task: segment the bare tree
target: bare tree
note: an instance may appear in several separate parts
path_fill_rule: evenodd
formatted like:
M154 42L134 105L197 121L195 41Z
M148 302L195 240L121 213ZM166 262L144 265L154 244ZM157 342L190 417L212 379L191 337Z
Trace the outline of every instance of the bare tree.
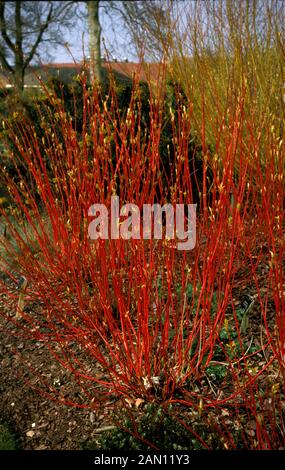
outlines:
M110 2L112 10L118 14L123 20L131 42L135 47L138 54L143 53L145 57L153 59L161 59L164 53L163 45L166 41L166 36L170 29L169 25L170 17L166 0L137 0L132 2L124 0L120 2L114 0Z
M0 1L0 63L3 71L10 75L18 92L21 93L24 86L24 78L27 68L40 52L46 52L53 45L63 43L63 28L71 25L75 23L76 19L75 11L76 3L72 1L68 2L45 1L41 2L35 1Z

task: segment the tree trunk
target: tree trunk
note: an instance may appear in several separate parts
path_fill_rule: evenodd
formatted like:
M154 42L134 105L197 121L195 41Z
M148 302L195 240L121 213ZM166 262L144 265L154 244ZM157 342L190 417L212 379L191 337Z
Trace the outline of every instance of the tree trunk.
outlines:
M21 97L23 91L24 85L24 65L23 46L22 25L21 10L21 6L22 2L18 1L15 6L15 28L16 26L15 34L16 38L15 47L15 58L14 79L15 87Z
M22 94L24 87L24 74L23 69L19 64L18 66L16 62L15 66L14 81L14 85L16 90L20 97L22 96Z
M99 18L99 0L94 0L92 1L88 1L88 19L89 41L90 65L90 75L92 84L94 81L101 82L102 78L101 63L101 28Z

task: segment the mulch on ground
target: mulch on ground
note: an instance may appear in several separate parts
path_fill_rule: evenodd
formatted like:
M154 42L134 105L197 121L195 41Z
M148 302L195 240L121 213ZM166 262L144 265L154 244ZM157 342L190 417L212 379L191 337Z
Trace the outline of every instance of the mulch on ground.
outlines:
M111 423L108 417L108 411L104 409L95 411L67 406L52 400L28 386L25 382L29 381L34 388L40 387L40 382L36 375L32 377L29 369L23 361L26 357L28 366L40 371L44 371L44 374L55 387L61 387L64 383L65 396L71 400L78 401L84 403L84 397L80 388L74 381L68 372L49 355L42 341L27 341L23 340L13 324L0 315L0 422L8 423L18 437L20 448L27 450L78 450L84 448L87 442L96 445L101 428ZM1 298L1 310L9 309L9 313L13 306L11 300L7 298Z

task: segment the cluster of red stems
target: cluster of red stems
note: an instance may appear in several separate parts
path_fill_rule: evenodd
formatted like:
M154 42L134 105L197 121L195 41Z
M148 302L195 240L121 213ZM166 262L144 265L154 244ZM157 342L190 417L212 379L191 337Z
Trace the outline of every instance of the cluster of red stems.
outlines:
M246 448L270 449L285 443L284 407L282 403L285 387L284 223L284 142L276 136L274 128L263 128L244 113L242 89L236 102L236 108L214 123L204 115L201 137L203 177L198 181L190 170L188 149L192 134L192 104L180 101L178 92L176 116L172 123L174 153L167 170L159 152L165 102L165 86L161 84L150 91L150 122L148 132L144 131L141 121L140 88L135 84L129 107L123 118L118 107L114 87L110 87L108 97L102 96L98 87L88 88L83 79L83 120L79 133L76 115L78 103L74 102L74 119L67 114L60 99L47 90L48 102L39 108L40 137L27 117L18 118L16 127L5 123L7 153L15 169L12 177L3 167L2 178L17 209L11 219L9 210L2 208L2 217L12 237L2 237L1 242L14 261L1 266L14 281L20 274L28 279L26 302L41 303L41 309L24 309L19 316L4 314L20 334L30 340L42 341L46 348L79 385L86 398L78 403L65 396L64 389L49 383L44 371L36 371L23 353L22 362L42 380L41 392L68 405L95 409L107 406L128 408L138 400L159 403L167 413L170 405L171 412L191 433L195 433L189 420L192 414L220 436L225 448L234 449L238 445L227 417L241 429L240 437ZM140 207L145 203L199 203L197 213L197 240L195 250L178 251L174 240L89 240L88 235L88 207L97 202L110 207L111 195L119 194L121 203L134 202ZM258 352L248 353L236 314L238 294L246 286L256 293L255 307L263 338ZM216 390L205 378L206 369L216 363L214 355L217 346L223 349L227 371L225 378ZM238 332L239 354L233 357L221 343L220 332L229 320L229 312ZM204 136L205 126L215 126L216 148L208 148ZM1 283L2 293L16 301L17 294L6 281ZM200 201L193 200L193 183L199 187ZM255 423L253 435L245 430L247 420ZM194 296L189 301L185 291L190 283L193 287ZM206 439L195 435L205 448L211 448ZM268 313L274 311L274 319L268 322ZM212 179L206 179L210 167ZM211 311L215 295L215 312Z

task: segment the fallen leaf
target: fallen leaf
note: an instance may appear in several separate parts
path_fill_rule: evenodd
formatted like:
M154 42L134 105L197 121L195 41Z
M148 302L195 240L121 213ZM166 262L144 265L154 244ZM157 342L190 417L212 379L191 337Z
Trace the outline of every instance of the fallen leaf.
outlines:
M135 406L138 410L140 407L144 402L144 400L140 398L139 398L135 400Z
M133 400L128 398L126 398L125 401L128 405L130 407L134 406L133 405Z
M91 424L94 424L95 422L95 416L94 412L90 412L90 418L89 416Z

